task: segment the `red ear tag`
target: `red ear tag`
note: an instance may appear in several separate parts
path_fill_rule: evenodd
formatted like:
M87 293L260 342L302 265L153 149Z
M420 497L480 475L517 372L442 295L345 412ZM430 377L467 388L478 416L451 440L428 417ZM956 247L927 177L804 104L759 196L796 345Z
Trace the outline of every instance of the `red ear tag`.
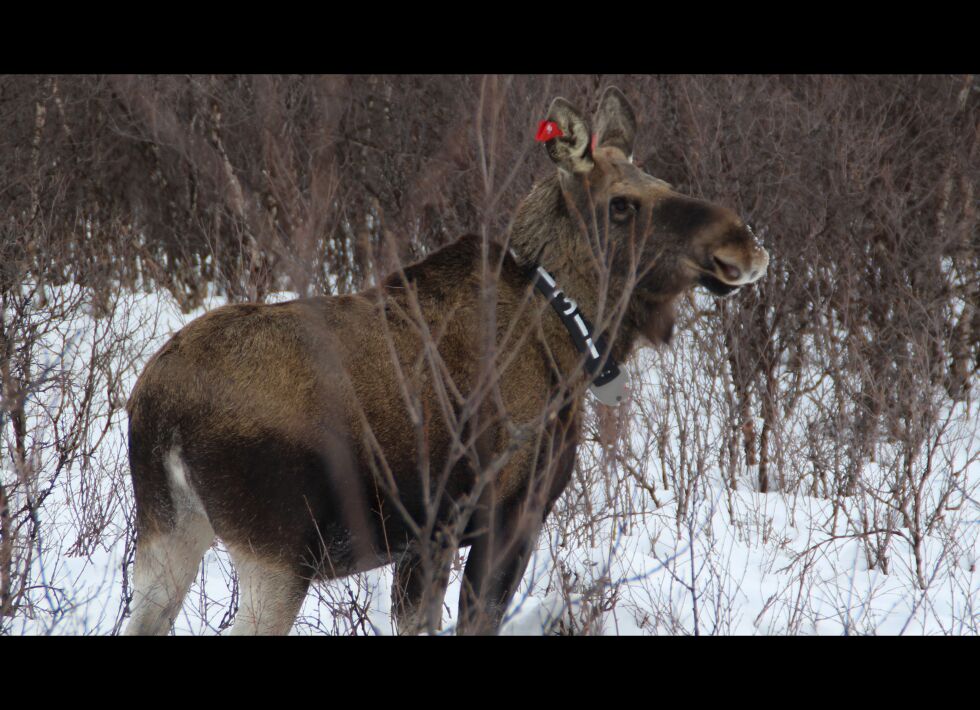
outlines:
M554 121L542 120L539 125L535 140L539 142L545 142L565 135Z
M591 152L594 154L597 147L597 134L593 134L591 140Z

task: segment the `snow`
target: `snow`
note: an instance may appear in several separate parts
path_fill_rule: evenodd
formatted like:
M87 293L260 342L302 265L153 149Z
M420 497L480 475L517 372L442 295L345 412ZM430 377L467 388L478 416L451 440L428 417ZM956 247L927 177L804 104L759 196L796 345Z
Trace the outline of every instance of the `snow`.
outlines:
M888 549L889 568L869 567L869 537L856 522L877 503L860 494L835 502L802 494L762 493L752 490L753 471L741 469L738 490L730 491L716 462L687 489L661 486L665 473L655 452L658 431L632 429L628 444L647 464L642 478L655 484L657 499L616 463L607 464L605 481L575 480L544 528L520 588L507 613L502 633L512 635L552 633L653 634L976 634L980 629L980 583L975 566L980 552L980 485L976 417L965 404L950 415L964 433L924 492L927 499L953 480L956 502L922 540L919 570L901 520ZM48 302L81 300L85 307L72 310L44 342L46 367L65 371L73 382L82 381L102 334L123 337L126 347L113 352L102 376L116 385L99 389L93 411L106 413L86 433L87 453L58 476L41 510L41 534L32 568L36 589L30 593L38 613L13 620L13 634L110 634L121 629L124 574L133 554L126 526L133 509L125 452L126 426L122 403L146 359L177 329L223 301L211 295L202 307L185 315L164 292L122 294L106 316L72 285L45 295ZM391 634L391 569L383 568L312 588L294 627L293 634L341 633ZM233 572L227 555L218 543L207 554L174 628L177 634L216 634L230 622ZM703 367L701 350L683 336L670 352L632 367L637 396L656 401L668 375L657 364L669 361ZM57 388L32 399L30 422L36 437L69 435L64 422L55 420ZM719 434L718 414L680 409L663 420L679 427L688 418L705 423L698 435L710 444ZM444 634L453 632L464 550L456 560L444 610ZM42 480L55 473L53 451L41 447ZM575 503L584 497L591 501L591 518L585 525L562 525L583 519ZM603 453L593 445L579 455L598 462ZM887 472L873 463L865 470L870 479ZM274 294L269 301L286 301L297 294ZM12 474L10 461L2 461L4 481ZM679 455L669 443L668 458Z

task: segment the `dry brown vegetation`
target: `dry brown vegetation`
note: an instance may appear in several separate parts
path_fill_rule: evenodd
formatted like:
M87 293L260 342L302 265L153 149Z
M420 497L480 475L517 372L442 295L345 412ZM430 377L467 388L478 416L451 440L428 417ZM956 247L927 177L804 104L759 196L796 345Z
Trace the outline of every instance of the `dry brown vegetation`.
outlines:
M695 535L691 512L706 499L706 476L724 476L729 488L816 496L831 502L830 534L799 555L801 589L809 560L832 537L860 537L868 567L888 573L894 555L909 556L919 588L927 590L934 572L922 547L927 536L941 534L953 513L976 496L963 475L980 457L974 399L980 360L980 237L976 199L980 177L980 81L965 76L684 76L30 77L0 77L0 632L53 604L37 564L59 485L69 490L78 557L121 540L131 548L132 530L113 531L109 520L130 509L125 452L96 457L128 394L126 387L150 353L137 341L119 294L136 289L168 289L186 311L199 307L210 286L233 301L262 300L272 291L343 294L376 283L379 276L471 231L501 240L518 202L550 167L531 137L555 94L590 108L605 85L616 84L628 94L640 119L636 162L682 192L730 206L754 226L773 258L766 278L730 302L691 298L681 317L687 346L650 356L657 374L636 373L635 398L625 413L593 407L588 415L585 450L543 545L587 537L610 516L635 525L669 499L677 535ZM582 579L558 564L550 588L579 601L554 627L566 633L591 633L603 611L621 602L607 579ZM308 622L320 630L369 634L357 579L348 585L317 590L334 615ZM101 316L102 329L79 349L72 323L81 312ZM724 631L725 589L715 586L715 630ZM650 628L679 631L670 608ZM801 604L789 604L787 629L799 628ZM630 492L638 485L648 498L640 508ZM729 496L726 513L737 522L738 506Z

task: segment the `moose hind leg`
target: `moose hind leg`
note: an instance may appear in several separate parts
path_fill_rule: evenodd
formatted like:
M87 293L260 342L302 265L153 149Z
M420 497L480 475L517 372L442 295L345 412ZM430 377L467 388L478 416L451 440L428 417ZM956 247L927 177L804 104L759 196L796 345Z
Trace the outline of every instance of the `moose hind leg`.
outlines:
M442 607L448 585L453 549L432 541L425 552L430 556L428 560L413 546L396 560L394 574L392 612L396 622L396 627L398 635L417 635L423 632L435 632L441 628Z
M203 554L214 539L214 532L207 518L202 514L184 510L169 531L142 534L138 535L134 573L133 611L125 631L125 635L163 635L168 632L180 609L181 604L199 567Z
M180 609L181 604L199 567L203 554L213 541L215 534L201 501L188 479L188 470L178 447L173 447L162 460L143 461L140 457L131 455L137 498L137 544L134 574L133 610L125 635L162 635L168 632Z
M233 635L285 635L289 633L305 598L310 582L309 577L301 575L289 565L264 559L251 550L231 548L230 552L238 574L240 596L241 600L231 633Z

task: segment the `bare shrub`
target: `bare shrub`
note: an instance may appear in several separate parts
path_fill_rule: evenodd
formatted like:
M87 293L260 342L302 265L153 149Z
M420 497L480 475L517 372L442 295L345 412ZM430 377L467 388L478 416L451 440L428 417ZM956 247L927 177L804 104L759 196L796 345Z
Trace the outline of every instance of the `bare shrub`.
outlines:
M651 355L634 371L632 403L616 414L594 405L585 416L586 449L541 541L553 566L524 591L558 597L553 632L615 633L617 612L649 614L644 630L721 633L738 625L725 608L737 578L725 575L723 539L712 538L704 516L723 514L739 536L775 538L764 511L746 508L745 491L819 498L822 527L793 557L794 583L774 592L758 627L806 632L820 615L806 599L820 587L811 570L835 545L858 539L866 568L910 577L924 595L954 560L968 568L971 552L960 527L977 510L975 386L980 357L980 242L975 199L980 166L980 92L975 77L828 76L294 77L266 76L0 77L0 306L0 625L9 634L33 614L51 628L76 600L44 581L62 557L85 558L132 537L127 473L119 434L120 408L152 345L128 337L140 330L122 292L167 289L187 313L215 291L231 301L261 300L282 289L304 295L354 292L469 231L502 243L518 200L546 169L529 136L554 94L586 107L611 82L628 89L640 119L637 162L683 192L726 204L747 218L773 255L768 277L734 302L711 303L696 297L683 307L675 349ZM319 590L325 612L301 616L302 632L378 633L392 589L388 581L363 575ZM617 576L615 559L627 537L648 530L659 541L670 535L700 552L650 577L645 599ZM227 628L203 575L194 607L203 631ZM575 557L582 545L608 553L598 565ZM683 594L665 598L652 584L672 577ZM848 619L848 627L873 632L873 622Z

